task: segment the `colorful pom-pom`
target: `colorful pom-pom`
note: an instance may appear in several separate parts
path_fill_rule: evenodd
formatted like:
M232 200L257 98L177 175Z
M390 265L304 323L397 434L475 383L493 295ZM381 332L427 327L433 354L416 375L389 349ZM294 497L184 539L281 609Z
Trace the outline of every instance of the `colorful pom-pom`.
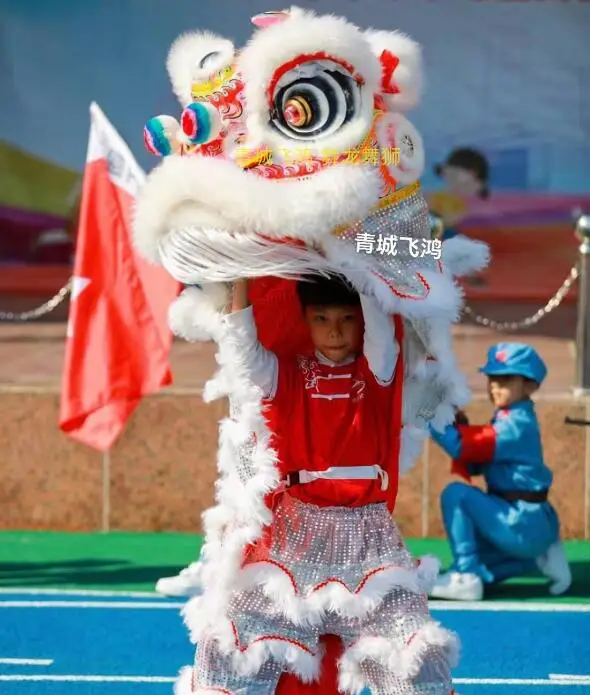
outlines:
M197 144L201 145L210 142L218 137L222 129L221 117L218 110L211 104L203 102L195 102L186 107L182 113L181 119L182 129L184 134L192 144Z
M180 128L180 124L172 116L158 116L153 118L145 125L143 134L145 147L151 153L157 156L167 156L177 151L179 147L178 137Z

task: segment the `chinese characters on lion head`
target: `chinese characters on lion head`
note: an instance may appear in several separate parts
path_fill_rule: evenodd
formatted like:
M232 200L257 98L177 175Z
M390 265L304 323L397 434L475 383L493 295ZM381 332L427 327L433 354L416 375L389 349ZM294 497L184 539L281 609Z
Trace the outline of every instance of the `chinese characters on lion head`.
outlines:
M253 21L258 28L246 46L238 52L230 40L206 32L184 34L171 47L167 65L173 88L184 110L179 123L173 126L148 124L144 135L152 150L168 155L152 173L139 200L135 224L136 242L143 255L161 265L188 287L170 312L174 331L190 339L212 338L215 312L226 302L226 283L238 277L250 277L260 337L268 347L295 350L301 345L287 336L300 329L292 279L303 273L335 271L344 273L357 289L375 296L387 312L401 314L406 322L407 370L417 376L436 369L441 403L428 409L450 418L447 398L464 400L463 380L457 376L450 343L450 326L459 316L461 295L453 279L487 264L487 248L461 237L445 242L442 259L430 239L430 219L418 181L425 165L422 138L404 114L419 104L422 86L420 46L399 31L364 31L341 18L294 8L256 16ZM285 325L273 319L278 306L286 321ZM152 147L153 142L168 142L163 147Z

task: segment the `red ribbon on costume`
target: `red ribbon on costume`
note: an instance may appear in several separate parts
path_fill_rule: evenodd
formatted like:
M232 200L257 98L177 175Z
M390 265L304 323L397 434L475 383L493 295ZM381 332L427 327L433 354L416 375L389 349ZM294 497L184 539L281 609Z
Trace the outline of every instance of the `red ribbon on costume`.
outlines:
M386 49L381 53L380 60L383 69L381 87L383 93L390 94L398 94L400 90L393 81L393 74L400 62L400 59L389 51Z
M496 443L496 434L493 425L458 425L457 427L461 436L461 453L459 457L452 462L451 472L460 476L469 481L471 480L468 464L477 464L484 465L490 463L493 459L495 453Z

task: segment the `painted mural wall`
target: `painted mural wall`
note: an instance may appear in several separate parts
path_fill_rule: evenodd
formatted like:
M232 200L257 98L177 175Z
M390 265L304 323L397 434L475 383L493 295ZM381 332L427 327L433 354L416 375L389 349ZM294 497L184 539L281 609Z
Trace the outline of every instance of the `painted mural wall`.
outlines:
M426 74L426 90L422 104L410 117L424 137L429 163L422 182L434 206L453 226L467 223L492 226L502 220L527 225L569 220L576 209L590 206L590 3L581 0L302 0L301 5L319 11L343 14L359 25L401 29L423 44ZM0 263L67 262L88 135L88 105L95 99L133 150L140 164L148 170L156 161L142 149L142 128L152 115L179 111L167 82L165 59L169 45L181 31L202 27L225 34L240 46L251 34L250 15L274 8L259 0L61 0L0 0Z

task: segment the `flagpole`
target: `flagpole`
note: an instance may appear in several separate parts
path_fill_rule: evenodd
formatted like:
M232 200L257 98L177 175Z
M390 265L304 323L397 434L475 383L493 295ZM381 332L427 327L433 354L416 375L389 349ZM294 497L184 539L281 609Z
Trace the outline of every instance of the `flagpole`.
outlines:
M108 450L103 453L102 464L102 479L103 483L102 496L102 532L107 533L110 531L110 450Z

